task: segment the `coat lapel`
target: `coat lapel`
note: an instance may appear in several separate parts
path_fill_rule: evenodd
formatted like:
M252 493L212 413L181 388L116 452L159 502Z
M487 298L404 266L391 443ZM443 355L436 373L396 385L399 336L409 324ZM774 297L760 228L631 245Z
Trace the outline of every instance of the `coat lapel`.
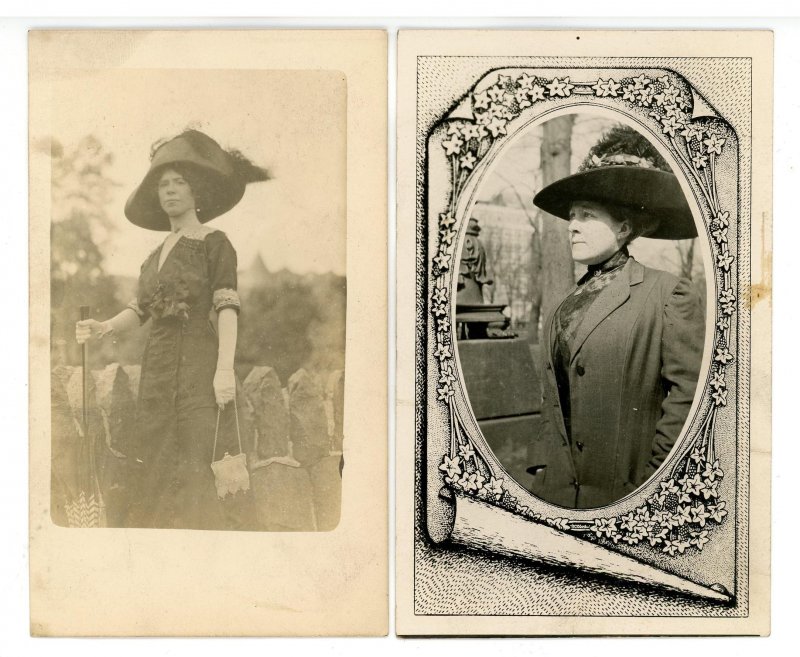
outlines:
M617 277L603 289L587 311L578 329L571 351L571 363L575 359L585 341L598 325L615 310L628 300L630 296L630 287L639 283L643 280L643 266L631 257L624 267L621 275Z

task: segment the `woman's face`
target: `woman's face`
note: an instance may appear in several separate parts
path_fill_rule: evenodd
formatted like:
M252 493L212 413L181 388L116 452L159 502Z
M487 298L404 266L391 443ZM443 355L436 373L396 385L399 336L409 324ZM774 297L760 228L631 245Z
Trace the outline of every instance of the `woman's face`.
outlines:
M162 174L158 182L158 194L160 205L169 217L179 217L190 211L195 211L195 197L189 184L181 174L172 169L166 169Z
M607 259L622 247L630 231L630 227L627 222L619 222L600 204L587 201L576 201L571 205L568 229L570 233L572 258L582 264L591 265L600 263Z

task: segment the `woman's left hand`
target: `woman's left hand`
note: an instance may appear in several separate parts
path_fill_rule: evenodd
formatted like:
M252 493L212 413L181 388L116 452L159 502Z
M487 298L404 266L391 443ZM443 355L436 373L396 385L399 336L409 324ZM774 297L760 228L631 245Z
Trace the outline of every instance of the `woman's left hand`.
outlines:
M218 369L215 374L213 381L213 386L215 395L215 399L218 405L222 407L235 398L236 386L234 370L230 369L222 370Z

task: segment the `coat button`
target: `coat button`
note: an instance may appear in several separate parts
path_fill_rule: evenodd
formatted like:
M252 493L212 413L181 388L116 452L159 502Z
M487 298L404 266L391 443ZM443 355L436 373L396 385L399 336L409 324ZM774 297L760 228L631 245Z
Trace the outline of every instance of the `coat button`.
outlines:
M548 370L552 370L552 367L550 363L547 363L546 365L546 369Z
M579 376L583 376L585 373L585 368L580 364L579 363L576 367L576 371Z
M574 479L572 482L572 486L576 489L577 489L581 486L580 485L577 479Z
M576 441L576 446L579 451L583 451L584 447L584 443L583 443L579 441L577 443Z

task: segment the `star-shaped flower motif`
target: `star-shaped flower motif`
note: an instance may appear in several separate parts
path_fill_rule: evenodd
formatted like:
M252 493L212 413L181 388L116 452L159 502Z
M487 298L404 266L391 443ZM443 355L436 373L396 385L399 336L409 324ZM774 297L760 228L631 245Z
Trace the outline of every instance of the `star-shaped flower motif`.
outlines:
M708 534L708 530L703 530L698 532L696 531L690 533L690 544L696 546L698 550L702 550L704 545L709 542Z
M454 121L450 121L447 126L446 132L448 136L457 135L461 133L462 127L460 123Z
M711 519L718 523L721 523L728 512L725 508L727 502L721 501L714 505L708 506L709 515Z
M687 474L685 483L683 489L688 493L692 495L699 495L703 485L702 479L698 473L695 473L690 479Z
M467 492L476 491L482 487L485 477L479 473L476 472L472 473L465 473L462 476L458 483Z
M697 125L689 122L684 126L680 133L686 140L687 142L694 138L696 138L699 142L702 138L704 134L703 128Z
M454 395L454 391L451 386L445 385L437 388L438 400L448 402L453 395Z
M491 99L487 90L486 90L474 95L474 99L473 106L476 109L487 109L491 103Z
M474 166L477 161L477 159L474 154L469 150L465 155L459 158L459 162L462 168L472 170Z
M497 138L500 135L506 135L506 121L498 117L493 117L491 121L487 126L487 128L491 134L493 138Z
M492 496L496 499L499 499L503 495L504 489L504 479L496 479L495 477L491 477L486 487L488 490L488 494Z
M727 390L718 390L712 393L712 398L716 406L725 406L727 402Z
M730 325L730 321L728 317L721 317L716 323L717 329L724 332L728 330Z
M434 264L438 267L440 271L445 271L449 269L450 259L451 256L447 253L439 252L433 259Z
M620 525L622 529L631 532L637 527L639 523L635 516L633 512L629 512L629 513L622 517Z
M505 88L512 86L512 80L511 76L503 74L498 74L497 86Z
M666 116L661 120L662 124L662 132L669 135L671 137L675 137L676 131L681 127L681 123L676 116Z
M712 378L710 384L715 390L726 389L726 384L724 374L721 370L713 371Z
M691 508L692 523L696 524L701 527L705 527L706 521L710 516L706 509L704 505L700 505Z
M719 494L718 488L719 484L719 481L711 481L705 480L704 486L701 490L702 495L705 500L709 500L711 498L718 498Z
M535 77L523 72L521 76L517 79L516 83L519 88L524 90L528 90L532 89L535 82Z
M712 231L712 237L720 244L727 243L727 231L722 229L717 229Z
M598 538L605 537L610 538L617 532L616 519L612 518L598 518L594 520L594 524L591 529Z
M563 81L557 77L550 83L546 85L550 97L560 96L561 97L567 97L571 94L571 90L574 88L574 84L570 84L570 79L568 75Z
M627 101L634 102L637 96L636 91L636 87L632 84L627 84L623 89L623 94L622 98Z
M440 245L446 245L446 249L452 246L453 241L456 236L456 232L451 229L444 229L440 231Z
M722 311L724 314L729 316L734 314L736 308L734 303L725 303L721 305Z
M679 96L680 92L678 88L671 84L670 84L663 89L664 100L665 104L677 104L677 100Z
M728 227L729 223L730 215L728 211L723 212L717 212L714 217L714 221L715 221L718 227L723 229Z
M634 512L636 518L638 522L643 523L647 522L651 519L649 511L646 505L641 506L636 508Z
M716 347L715 352L714 360L725 365L734 359L727 346L721 347Z
M664 541L664 546L661 551L668 554L671 556L675 556L676 552L678 549L677 541L669 540L670 539Z
M722 147L727 139L722 138L715 134L711 134L707 139L703 140L703 145L704 143L706 147L709 154L713 153L718 155L722 155Z
M521 110L526 107L532 106L532 103L528 95L528 91L524 89L519 89L515 94L515 98Z
M438 331L445 333L450 330L450 319L446 316L442 316L437 319Z
M452 215L444 213L439 214L439 223L440 227L444 229L452 227L455 223L455 219Z
M695 447L692 451L690 456L690 460L694 461L695 463L700 464L704 459L704 455L699 447Z
M708 162L708 156L701 153L697 153L692 157L692 161L694 165L697 169L701 169L707 166Z
M455 377L451 368L447 363L443 363L441 367L439 379L438 380L440 384L447 385L451 385L455 381Z
M452 358L452 354L450 350L450 346L440 342L435 351L433 355L441 361L447 360Z
M716 481L722 478L724 474L719 465L719 461L718 459L711 463L707 462L704 469L702 473L703 478L710 482Z
M491 118L509 119L510 115L509 111L504 105L500 104L494 104L488 109L489 122L491 122Z
M673 479L668 479L670 480L660 482L660 492L665 495L677 493L678 491L678 487Z
M468 443L459 443L458 450L459 455L465 464L469 459L474 458L475 454L473 447Z
M457 154L460 150L463 143L462 139L454 135L450 139L442 141L442 146L443 146L448 156Z
M448 478L454 479L460 476L462 472L461 467L461 461L460 457L451 458L445 455L443 462L439 467L440 470L444 471Z
M597 97L606 97L610 96L615 97L617 96L621 85L612 78L609 78L606 82L601 78L599 78L597 83L592 86Z
M652 104L654 95L654 91L652 87L648 87L639 91L639 101L642 106L648 107Z
M633 85L635 89L640 90L644 89L648 85L653 81L649 78L642 74L632 79Z
M466 123L462 128L461 132L462 138L466 140L475 139L480 139L480 131L478 126L474 123Z
M545 99L545 87L535 84L530 90L528 94L532 101L543 100Z
M496 85L494 85L487 90L489 97L493 103L503 104L504 99L506 92L504 89Z
M668 87L671 83L669 76L665 75L657 78L657 82L661 84L664 88Z
M734 260L734 257L726 250L721 253L717 255L717 266L725 270L725 271L729 271L730 267Z
M736 296L733 292L733 288L729 287L726 287L719 296L720 302L725 303L730 303L736 300Z
M686 524L691 522L691 507L683 505L679 505L676 510L675 516L679 526Z
M438 287L434 289L432 296L433 303L444 303L448 300L448 295L447 290L443 287Z

